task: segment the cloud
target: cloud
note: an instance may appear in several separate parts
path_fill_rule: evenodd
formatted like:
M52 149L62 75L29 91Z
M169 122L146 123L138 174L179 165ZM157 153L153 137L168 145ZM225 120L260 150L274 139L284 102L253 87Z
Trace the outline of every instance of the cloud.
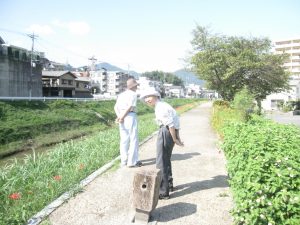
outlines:
M83 21L78 21L62 22L58 20L55 20L51 23L54 25L58 27L64 28L66 29L71 33L77 35L85 35L89 33L91 29L89 24Z
M28 30L28 31L36 33L36 34L45 35L53 34L54 32L52 28L48 25L41 25L37 24L33 24L29 26L26 30Z

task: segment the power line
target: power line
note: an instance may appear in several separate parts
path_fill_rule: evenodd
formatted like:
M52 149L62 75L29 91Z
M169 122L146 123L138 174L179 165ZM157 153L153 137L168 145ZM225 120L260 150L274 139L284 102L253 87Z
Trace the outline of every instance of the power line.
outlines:
M26 35L28 34L24 33L17 31L12 30L4 28L0 28L0 30L12 33L18 34L24 36L28 36Z
M37 35L35 34L28 34L17 31L4 28L0 28L0 30L11 33L18 34L18 35L30 37L32 40L32 44L34 48L34 40L40 44L41 41L46 43L60 50L63 50L64 52L68 52L72 54L74 57L74 55L81 58L88 59L88 56L85 56L70 50L66 48L65 47L47 40L44 38L39 37L39 38L40 39L36 39ZM50 48L46 47L50 53Z

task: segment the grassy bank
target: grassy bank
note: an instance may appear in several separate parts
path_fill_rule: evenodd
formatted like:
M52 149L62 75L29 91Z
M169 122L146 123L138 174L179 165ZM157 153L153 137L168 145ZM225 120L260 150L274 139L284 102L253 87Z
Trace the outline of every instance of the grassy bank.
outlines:
M103 130L94 135L88 137L79 142L70 141L59 145L52 151L46 154L28 156L23 163L15 163L2 169L0 173L0 225L24 224L33 215L63 193L71 189L78 192L77 183L88 175L116 157L119 153L119 134L117 126L113 125L110 129ZM138 116L139 124L139 139L142 140L156 130L157 126L154 122L154 116L151 109L142 104L139 109L140 115ZM178 99L180 100L170 100L170 103L179 107L179 113L183 112L193 107L199 103L192 103L196 100Z
M299 157L300 143L300 129L294 126L278 124L258 116L254 116L247 122L243 121L240 113L228 106L220 105L214 107L213 123L223 139L222 148L226 155L230 186L233 193L235 203L235 207L232 211L236 225L256 224L269 225L295 225L300 224L300 169L300 161Z
M115 100L107 101L79 102L62 100L56 100L47 102L39 101L0 101L0 158L1 158L19 151L35 149L68 140L92 134L111 127L114 121L115 117L113 110ZM139 116L151 112L151 109L139 102ZM177 104L176 100L169 100Z

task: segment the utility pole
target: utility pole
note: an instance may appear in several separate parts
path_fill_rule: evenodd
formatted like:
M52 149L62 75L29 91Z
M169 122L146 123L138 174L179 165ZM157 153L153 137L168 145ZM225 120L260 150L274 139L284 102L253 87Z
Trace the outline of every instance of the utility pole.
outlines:
M33 74L32 73L33 61L34 45L34 41L38 36L33 33L32 34L28 34L26 35L32 39L31 57L30 60L30 76L29 91L29 96L31 99L32 95L32 78Z
M87 59L91 61L90 70L91 71L95 71L96 69L96 65L97 59L93 56Z

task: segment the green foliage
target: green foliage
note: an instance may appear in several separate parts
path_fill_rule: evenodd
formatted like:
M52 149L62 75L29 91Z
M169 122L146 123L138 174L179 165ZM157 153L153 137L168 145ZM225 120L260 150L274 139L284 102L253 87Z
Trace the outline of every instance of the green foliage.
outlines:
M233 102L233 107L242 113L244 120L248 120L250 117L250 116L254 111L254 105L255 107L254 101L254 97L247 89L243 89L235 95Z
M230 107L230 102L223 100L215 100L213 103L214 108L216 106L221 106L225 108L225 107L228 108Z
M238 122L227 124L223 128L224 136L224 141L222 147L226 155L231 188L233 192L236 205L233 214L235 218L235 224L270 224L293 225L300 224L300 189L300 169L299 151L300 147L300 129L293 126L280 125L256 116L247 123Z
M28 145L28 140L34 144L39 142L42 135L48 136L57 132L64 133L68 133L72 130L77 131L73 134L80 137L80 130L84 136L90 127L94 131L94 127L98 126L100 131L112 125L115 118L115 114L113 108L115 101L99 101L79 102L64 100L57 100L48 102L38 101L16 101L10 102L4 101L0 101L0 115L1 119L0 128L0 146L1 144L0 155L4 155L22 148L19 143L22 142L25 147ZM139 115L140 115L154 111L143 104L139 103ZM13 147L15 142L19 147ZM49 144L53 141L49 139ZM45 141L44 145L48 145Z
M264 38L251 38L223 36L211 33L207 28L198 25L193 31L194 37L192 41L195 50L195 54L191 57L191 63L194 68L193 70L198 74L200 78L206 81L208 88L215 90L226 100L232 101L236 93L246 87L254 96L258 102L265 98L268 94L288 88L288 81L289 75L282 66L288 55L275 55L270 53L271 47L271 40Z
M211 121L212 125L213 128L217 131L221 138L223 138L224 134L223 133L223 127L227 125L225 124L235 121L243 121L242 113L230 107L229 102L220 100L221 101L215 101L214 104Z
M183 81L174 74L170 73L168 73L161 71L153 71L151 72L146 72L141 75L142 76L149 78L150 80L159 81L163 83L170 83L174 85L181 86L183 85Z

